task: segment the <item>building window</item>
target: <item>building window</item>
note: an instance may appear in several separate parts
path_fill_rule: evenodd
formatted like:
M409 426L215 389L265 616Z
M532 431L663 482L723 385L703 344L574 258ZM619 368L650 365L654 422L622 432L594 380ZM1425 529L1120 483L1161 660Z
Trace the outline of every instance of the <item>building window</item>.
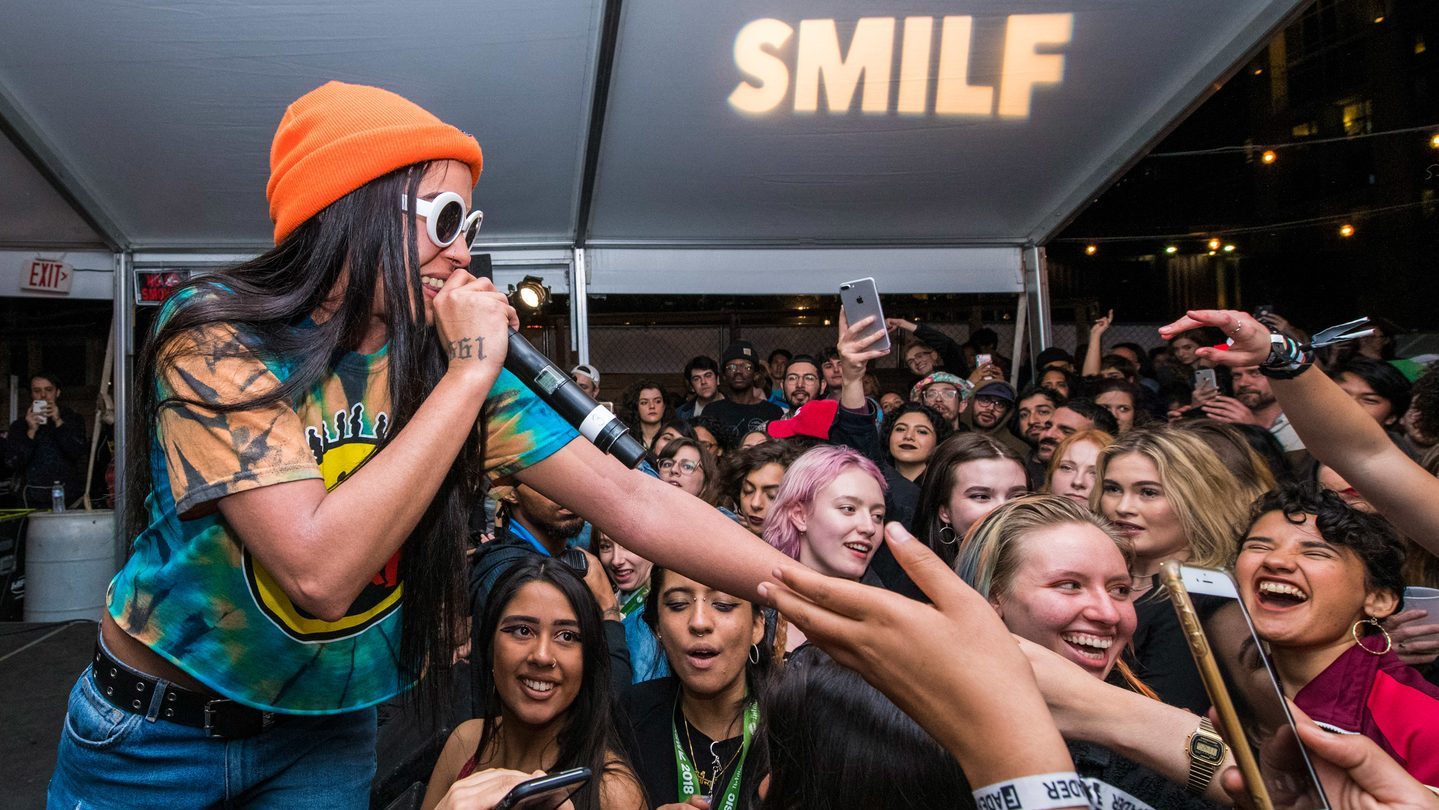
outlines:
M1344 133L1347 137L1371 133L1371 101L1367 99L1345 99L1336 104L1342 109L1342 120Z

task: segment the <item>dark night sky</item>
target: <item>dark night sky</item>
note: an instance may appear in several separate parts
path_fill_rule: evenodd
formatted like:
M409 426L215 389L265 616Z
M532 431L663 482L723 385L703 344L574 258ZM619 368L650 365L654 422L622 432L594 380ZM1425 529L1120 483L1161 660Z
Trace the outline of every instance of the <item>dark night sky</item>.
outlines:
M1363 314L1388 316L1409 329L1439 330L1431 275L1439 266L1439 151L1428 142L1439 129L1439 4L1431 0L1319 0L1251 61L1074 221L1049 248L1052 262L1073 269L1061 279L1055 302L1095 299L1138 317L1156 308L1215 303L1217 282L1191 278L1188 291L1175 290L1162 247L1176 243L1182 256L1206 256L1211 234L1236 245L1226 291L1230 303L1250 308L1272 302L1301 323L1329 323ZM1153 154L1246 144L1297 144L1279 149L1272 166L1241 154L1158 158ZM1427 132L1304 145L1304 141L1436 124ZM1082 252L1089 238L1192 233L1191 238L1101 242L1097 256ZM1314 225L1231 234L1225 231L1323 217L1333 218ZM1406 205L1401 211L1364 214L1363 210ZM1353 238L1338 235L1343 221L1355 226Z

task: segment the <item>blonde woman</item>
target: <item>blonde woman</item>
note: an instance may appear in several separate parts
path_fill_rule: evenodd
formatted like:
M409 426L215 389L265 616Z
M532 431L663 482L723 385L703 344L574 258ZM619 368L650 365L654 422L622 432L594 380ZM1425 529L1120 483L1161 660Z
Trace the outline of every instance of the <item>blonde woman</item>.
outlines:
M1189 765L1184 743L1199 725L1201 717L1162 703L1137 679L1120 658L1134 631L1136 620L1129 568L1133 548L1109 523L1070 498L1047 494L1023 496L998 508L976 524L960 551L955 567L961 578L987 599L1022 645L1081 777L1105 783L1108 795L1133 797L1133 806L1176 808L1210 808L1212 801L1228 803L1217 781L1209 783L1203 799L1186 794Z
M1138 623L1132 646L1135 671L1165 702L1200 713L1210 705L1166 594L1153 586L1160 564L1172 559L1203 567L1225 567L1234 556L1238 536L1246 528L1250 498L1212 449L1193 434L1164 427L1130 430L1101 452L1095 475L1100 484L1091 495L1090 508L1107 519L1133 544Z

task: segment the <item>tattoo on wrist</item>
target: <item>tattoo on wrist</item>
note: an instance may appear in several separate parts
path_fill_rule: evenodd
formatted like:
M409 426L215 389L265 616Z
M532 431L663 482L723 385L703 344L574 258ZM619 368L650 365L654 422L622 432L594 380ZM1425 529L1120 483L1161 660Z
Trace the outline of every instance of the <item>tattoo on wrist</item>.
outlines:
M472 359L483 360L487 356L483 350L483 337L470 338L466 337L447 342L447 355L450 360L467 360Z

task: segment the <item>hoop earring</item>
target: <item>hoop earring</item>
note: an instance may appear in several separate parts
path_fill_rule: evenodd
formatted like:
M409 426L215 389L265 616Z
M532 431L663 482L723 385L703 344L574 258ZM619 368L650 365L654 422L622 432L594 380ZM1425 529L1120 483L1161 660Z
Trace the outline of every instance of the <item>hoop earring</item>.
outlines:
M1389 652L1392 648L1392 638L1377 618L1367 617L1365 619L1357 621L1351 626L1351 635L1359 647L1365 652L1371 655L1380 656ZM1359 634L1359 628L1361 624L1371 624L1379 630L1384 640L1384 648L1380 650L1371 649L1364 645Z
M946 545L954 545L957 541L957 534L951 525L947 524L943 524L939 532L941 542Z
M757 644L752 644L749 653L748 659L751 664L758 665L760 662L760 652Z

